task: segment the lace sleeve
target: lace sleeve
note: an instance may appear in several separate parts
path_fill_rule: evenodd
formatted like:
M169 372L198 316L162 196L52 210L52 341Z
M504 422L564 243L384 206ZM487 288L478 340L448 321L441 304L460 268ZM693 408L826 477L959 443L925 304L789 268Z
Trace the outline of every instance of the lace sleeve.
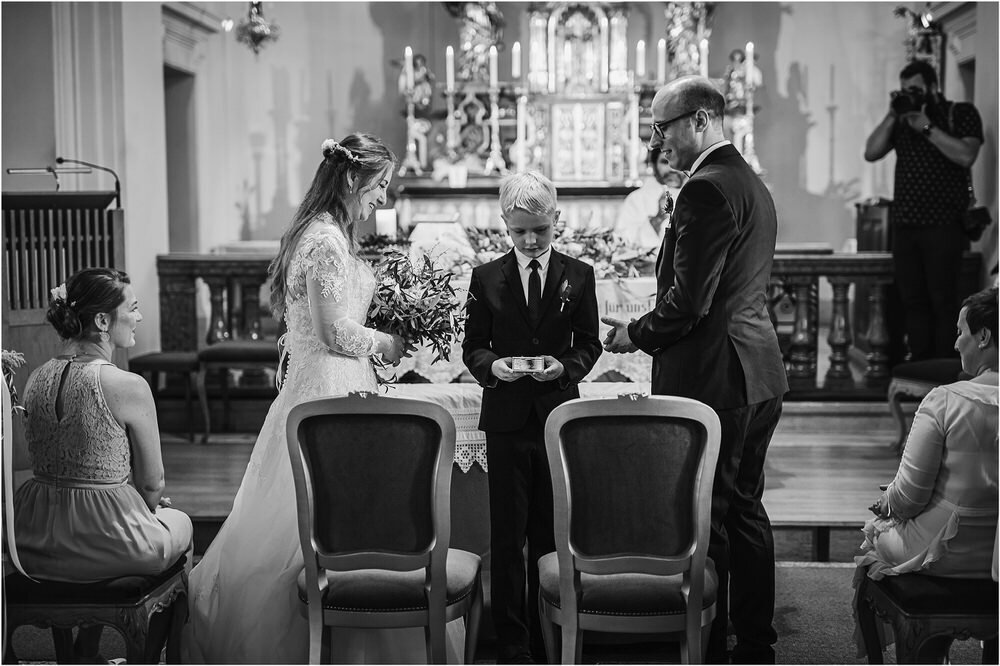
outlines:
M356 321L349 316L347 287L352 267L346 240L340 233L331 228L330 232L312 235L303 241L302 263L304 270L311 317L316 337L337 353L358 357L369 356L379 351L379 342L384 335Z

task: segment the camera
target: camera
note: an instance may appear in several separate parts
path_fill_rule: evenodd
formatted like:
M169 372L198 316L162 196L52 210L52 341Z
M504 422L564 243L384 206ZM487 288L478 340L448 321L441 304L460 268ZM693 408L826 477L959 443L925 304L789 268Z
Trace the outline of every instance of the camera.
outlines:
M930 99L923 91L905 90L899 90L890 92L891 100L890 105L893 112L897 115L902 115L913 112L920 112L925 103L929 103Z

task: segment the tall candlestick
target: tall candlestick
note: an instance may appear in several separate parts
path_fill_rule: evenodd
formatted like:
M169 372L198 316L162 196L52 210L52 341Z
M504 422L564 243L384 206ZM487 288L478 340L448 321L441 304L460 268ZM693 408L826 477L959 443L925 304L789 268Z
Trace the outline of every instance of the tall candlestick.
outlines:
M519 41L515 41L511 50L511 73L512 79L519 79L521 75L521 46Z
M745 85L748 90L753 89L754 85L754 66L753 62L754 56L754 46L753 42L749 42L746 44L745 55Z
M406 88L411 92L414 88L414 75L412 50L410 46L406 46L404 50L404 64Z
M636 52L635 75L636 79L641 79L645 77L645 43L643 40L639 40L636 45Z
M449 44L446 48L446 90L450 92L454 91L455 87L454 56L454 48Z
M496 45L491 45L489 52L489 86L494 89L498 87L498 57Z
M701 76L708 77L708 39L701 39L699 46L699 69Z
M657 47L657 83L661 84L665 83L666 77L666 64L667 60L666 51L666 40L661 38L658 42Z

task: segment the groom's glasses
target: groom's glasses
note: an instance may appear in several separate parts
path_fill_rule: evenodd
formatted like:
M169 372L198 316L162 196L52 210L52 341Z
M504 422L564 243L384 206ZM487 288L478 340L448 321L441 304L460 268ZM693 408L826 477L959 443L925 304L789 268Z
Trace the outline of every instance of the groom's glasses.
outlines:
M695 110L679 115L671 119L663 121L655 122L651 124L651 136L650 143L654 140L662 141L666 138L664 134L669 125L679 120L696 114L701 109L695 109Z

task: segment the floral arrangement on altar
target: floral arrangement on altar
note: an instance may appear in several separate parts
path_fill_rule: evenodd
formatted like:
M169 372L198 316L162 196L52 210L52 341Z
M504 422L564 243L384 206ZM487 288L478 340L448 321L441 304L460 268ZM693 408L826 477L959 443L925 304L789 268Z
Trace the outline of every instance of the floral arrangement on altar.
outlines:
M596 279L636 277L655 260L657 248L649 249L631 246L610 229L571 229L563 221L556 224L553 246L564 253L582 260L594 266ZM455 273L465 273L473 267L493 260L510 251L512 244L506 231L501 229L466 228L466 233L475 258L471 259L461 258L451 270Z
M466 316L465 309L466 300L460 297L451 283L454 273L439 267L425 254L415 267L407 255L396 249L387 249L375 270L376 287L368 313L366 326L398 334L410 343L431 348L434 352L433 362L450 360L452 346L462 338ZM379 384L390 384L396 381L395 376L387 380L379 376ZM372 356L373 365L378 369L385 369L385 365Z
M596 279L635 277L639 276L643 268L655 260L657 249L647 249L631 246L609 229L570 229L560 221L556 226L556 234L553 244L562 252L593 265Z

